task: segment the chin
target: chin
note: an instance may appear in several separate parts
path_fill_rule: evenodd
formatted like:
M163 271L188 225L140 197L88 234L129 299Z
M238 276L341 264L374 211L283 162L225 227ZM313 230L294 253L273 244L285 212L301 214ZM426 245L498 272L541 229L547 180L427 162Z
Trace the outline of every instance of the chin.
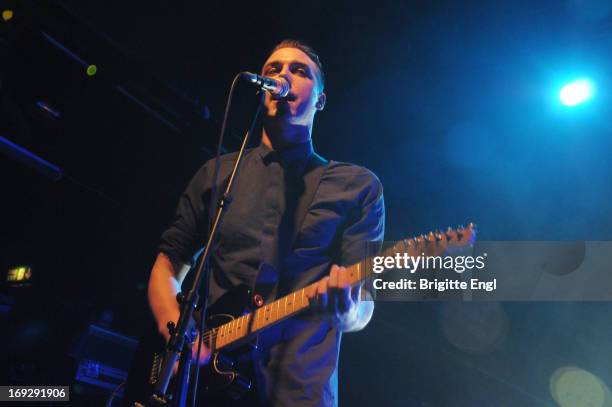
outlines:
M295 119L293 114L290 110L280 109L276 109L271 112L270 111L267 117L269 118L267 119L274 120L292 121Z

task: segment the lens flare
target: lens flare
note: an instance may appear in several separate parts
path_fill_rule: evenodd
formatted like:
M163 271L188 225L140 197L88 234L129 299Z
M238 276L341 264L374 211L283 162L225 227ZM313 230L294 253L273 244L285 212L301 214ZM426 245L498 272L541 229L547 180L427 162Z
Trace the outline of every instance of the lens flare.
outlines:
M561 89L559 97L562 103L566 106L575 106L585 102L592 98L594 91L592 83L588 80L584 79L580 79L566 85Z

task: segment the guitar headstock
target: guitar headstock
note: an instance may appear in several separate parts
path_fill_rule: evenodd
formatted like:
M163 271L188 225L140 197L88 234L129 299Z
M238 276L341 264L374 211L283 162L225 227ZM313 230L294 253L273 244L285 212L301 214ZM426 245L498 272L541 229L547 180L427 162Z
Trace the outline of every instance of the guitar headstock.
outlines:
M473 223L469 223L467 227L460 226L454 229L450 227L444 232L438 230L430 232L426 235L422 235L409 239L403 241L405 250L416 255L424 254L430 256L438 256L444 254L458 254L464 251L472 248L475 242L477 231L477 226Z

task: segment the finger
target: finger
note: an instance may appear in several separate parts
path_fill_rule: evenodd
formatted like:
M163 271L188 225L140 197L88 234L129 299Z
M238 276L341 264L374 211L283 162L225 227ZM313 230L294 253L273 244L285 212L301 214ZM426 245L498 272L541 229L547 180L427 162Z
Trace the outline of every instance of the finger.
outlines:
M359 284L351 288L351 300L356 303L361 300L361 284Z
M350 296L350 285L348 279L348 273L346 267L338 267L338 288L336 294L336 313L345 313L351 308L352 302Z
M340 288L336 291L336 307L337 305L336 315L348 313L347 312L351 309L352 303L350 296L350 287L346 286L348 287Z
M309 286L307 290L305 290L305 294L310 303L312 304L313 301L312 300L316 297L317 287L313 288L315 289L310 289L310 287Z
M338 280L340 268L336 265L332 265L330 272L329 281L329 287L338 287Z
M317 307L319 312L326 312L328 307L329 299L328 293L329 281L329 277L324 277L319 283L317 289Z
M327 315L337 316L338 312L338 304L339 288L335 287L330 287L328 290L328 300L326 312L329 314Z
M346 268L347 267L339 267L338 270L338 277L337 286L340 288L344 288L350 285L350 283L348 277L348 272Z

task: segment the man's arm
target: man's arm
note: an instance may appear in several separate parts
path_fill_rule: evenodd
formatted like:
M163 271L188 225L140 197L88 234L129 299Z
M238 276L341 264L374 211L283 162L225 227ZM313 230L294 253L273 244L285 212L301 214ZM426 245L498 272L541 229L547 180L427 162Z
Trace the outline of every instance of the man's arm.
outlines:
M188 265L182 264L177 272L175 271L171 261L165 254L160 252L157 257L152 269L148 286L148 298L150 307L156 321L159 333L168 341L170 335L166 324L170 321L177 323L179 316L179 307L176 296L179 291L182 282L189 269Z
M176 295L179 291L182 282L190 268L189 260L195 253L201 242L199 225L205 224L206 216L207 182L207 164L204 164L193 177L180 197L172 223L162 234L158 255L152 269L148 286L148 301L157 324L159 333L163 335L165 339L169 339L169 333L166 325L170 321L177 323L179 316L179 306L176 299Z
M320 280L315 290L307 295L312 305L320 314L325 315L332 320L332 322L337 329L342 332L354 332L363 329L369 322L373 315L374 304L368 291L364 291L366 299L362 299L362 291L361 284L351 288L348 278L348 274L346 268L333 265L330 272L330 276L324 278Z
M157 257L152 269L148 286L148 298L151 309L157 324L159 333L163 336L167 343L170 338L170 334L168 330L167 323L171 321L177 324L180 314L179 305L176 299L176 296L180 289L182 282L190 268L188 264L180 264L180 268L178 272L175 271L171 261L165 254L160 252ZM209 348L203 343L199 361L200 365L208 362L210 355ZM193 357L196 358L197 354L197 346L193 346ZM178 361L174 368L174 373L176 373L178 365Z
M347 224L343 232L341 248L341 265L354 264L363 259L367 254L365 250L365 241L382 241L384 234L384 202L382 185L372 172L362 168L356 172L352 171L346 178L349 185L359 185L356 198L359 202L351 222ZM323 314L331 318L338 330L345 332L353 332L363 329L373 316L374 303L369 292L361 293L362 286L351 287L348 278L346 268L333 265L330 271L330 276L320 280L316 290L309 295L312 305Z

